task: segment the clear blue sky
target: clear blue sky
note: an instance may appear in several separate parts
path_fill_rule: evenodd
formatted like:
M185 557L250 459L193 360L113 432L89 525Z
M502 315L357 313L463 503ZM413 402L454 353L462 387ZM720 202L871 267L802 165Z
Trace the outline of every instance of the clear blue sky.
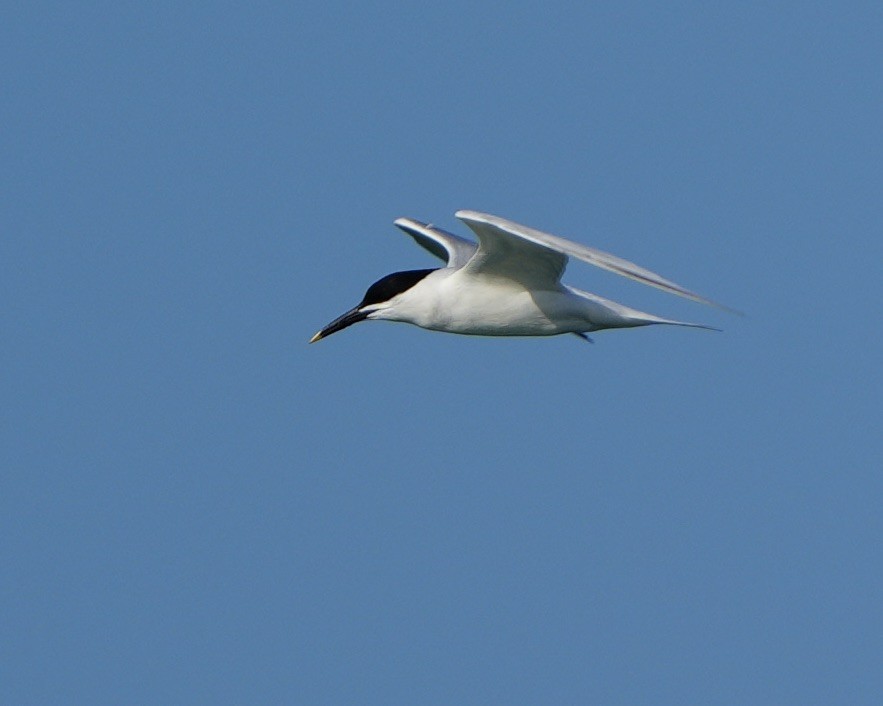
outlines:
M0 242L2 425L0 511L0 702L11 704L878 704L883 690L883 447L881 421L883 206L883 6L878 2L750 3L331 3L14 3L0 25ZM461 207L491 212L619 254L748 314L736 318L572 262L566 281L650 312L721 326L723 333L665 328L601 333L592 347L572 337L499 340L442 335L399 324L361 324L311 347L306 340L389 271L435 266L433 260L390 224L398 215L427 220L466 234L452 214Z

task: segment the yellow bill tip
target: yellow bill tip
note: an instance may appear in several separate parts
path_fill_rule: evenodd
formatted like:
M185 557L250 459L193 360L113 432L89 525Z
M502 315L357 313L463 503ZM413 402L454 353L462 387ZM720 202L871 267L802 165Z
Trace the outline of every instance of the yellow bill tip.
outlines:
M311 344L319 340L323 337L321 331L319 331L310 339L309 343Z

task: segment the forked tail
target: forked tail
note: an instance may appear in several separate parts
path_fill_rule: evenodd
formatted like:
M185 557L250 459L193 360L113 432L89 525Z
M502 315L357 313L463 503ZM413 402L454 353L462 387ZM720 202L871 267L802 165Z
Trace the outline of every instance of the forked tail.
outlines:
M722 329L704 324L668 319L634 309L591 293L586 292L572 287L567 287L586 302L588 318L596 328L591 330L598 330L606 328L624 328L660 324L696 328L717 331Z

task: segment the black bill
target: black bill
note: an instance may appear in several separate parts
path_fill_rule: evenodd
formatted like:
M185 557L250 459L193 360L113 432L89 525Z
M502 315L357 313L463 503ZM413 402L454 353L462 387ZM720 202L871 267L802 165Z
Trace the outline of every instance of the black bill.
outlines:
M313 343L322 339L353 324L357 323L367 318L368 313L360 310L360 308L356 307L337 318L315 334L309 342Z

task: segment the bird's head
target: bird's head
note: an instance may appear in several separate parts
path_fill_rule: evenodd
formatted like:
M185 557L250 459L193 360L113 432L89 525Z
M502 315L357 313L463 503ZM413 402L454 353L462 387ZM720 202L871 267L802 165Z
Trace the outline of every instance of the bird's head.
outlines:
M393 319L392 310L400 295L408 291L435 269L423 269L392 273L380 279L370 286L360 303L331 322L313 336L309 343L318 341L351 325L367 319L382 318Z

